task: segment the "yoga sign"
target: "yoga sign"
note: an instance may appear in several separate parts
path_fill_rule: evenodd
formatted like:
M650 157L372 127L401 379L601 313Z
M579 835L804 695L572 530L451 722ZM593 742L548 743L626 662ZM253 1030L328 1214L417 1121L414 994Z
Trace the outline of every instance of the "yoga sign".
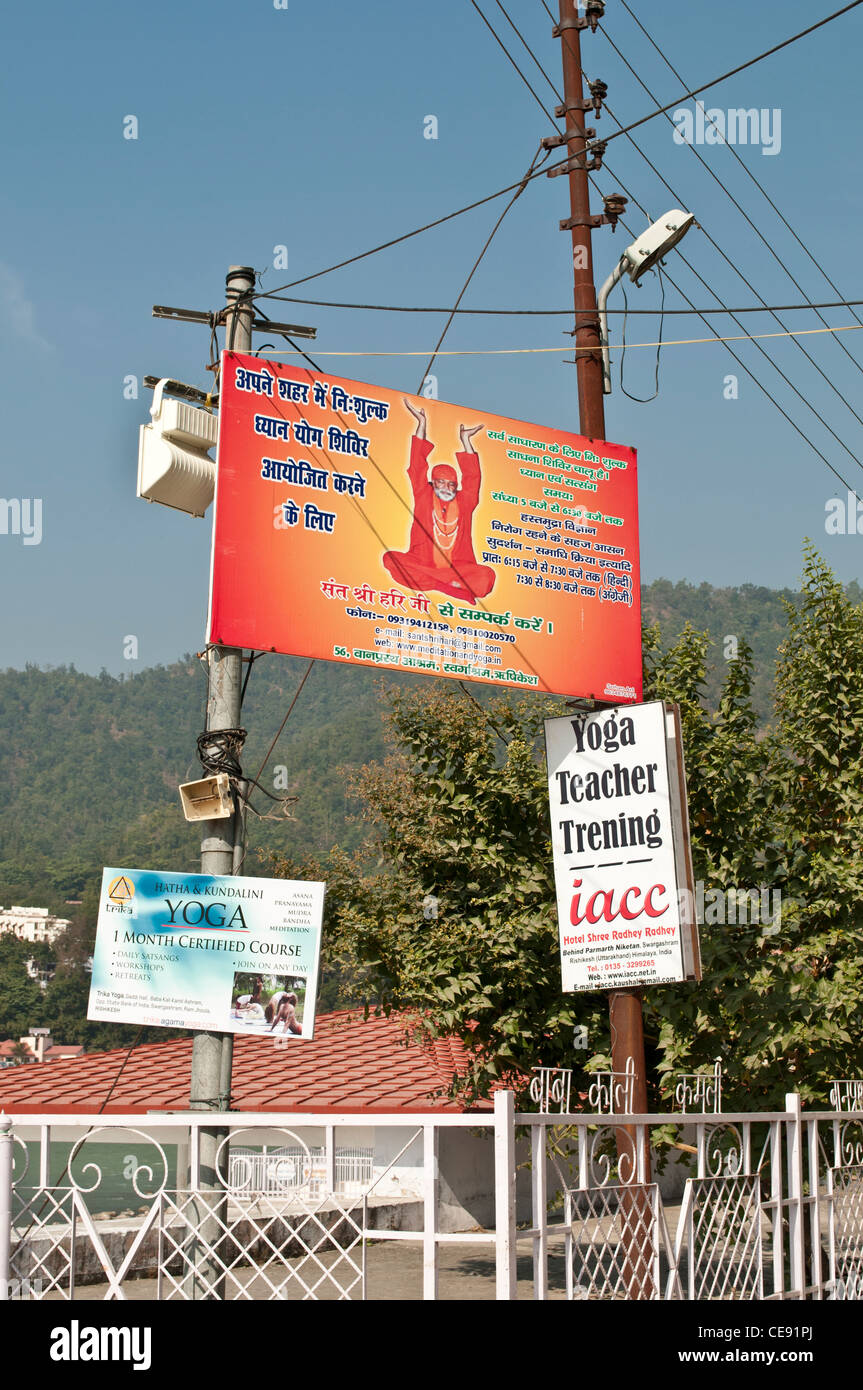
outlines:
M313 1038L325 884L313 882L189 874L167 871L104 868L87 1017L93 1020L248 1034L286 1041Z
M223 353L209 642L618 702L641 698L641 631L635 450L438 401L229 352Z

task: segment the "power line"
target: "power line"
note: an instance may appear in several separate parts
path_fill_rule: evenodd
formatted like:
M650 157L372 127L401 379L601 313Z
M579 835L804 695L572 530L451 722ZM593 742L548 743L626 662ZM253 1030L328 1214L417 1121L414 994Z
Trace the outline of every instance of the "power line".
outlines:
M728 150L755 185L809 259L837 295L842 293L792 226L746 163L732 145L727 145ZM677 79L683 83L684 80L641 22L626 0L621 0L623 6ZM817 308L835 307L831 305L813 305ZM859 302L848 300L848 307ZM861 323L859 316L855 315Z
M859 6L863 0L852 0L849 4L767 50L739 65L718 77L680 95L674 101L662 106L606 137L604 144L639 127L683 102L717 85L763 61L776 53L815 32ZM588 144L588 150L594 147Z
M863 330L863 323L810 329L773 331L759 334L715 335L705 338L663 339L634 343L609 343L610 351L675 346L725 343L739 341L753 341L850 332ZM500 348L466 349L434 349L434 357L551 354L572 352L572 345ZM360 350L330 350L318 351L318 356L328 357L373 358L409 358L426 356L430 349L406 350ZM294 344L291 349L271 349L273 355L282 355L290 351L302 353L302 349ZM725 309L712 309L687 311L694 314L732 312ZM663 318L663 310L644 311ZM426 370L423 382L428 374Z
M512 55L508 50L492 25L475 0L469 1L510 62L515 69L541 109L548 118L553 121L553 118Z
M251 302L264 298L275 297L283 291L343 268L430 230L516 189L521 179L452 212L358 254L270 291L258 291L246 297ZM628 126L606 137L606 142L638 127L679 103L721 82L813 32L862 4L863 0L852 0L852 2L833 14L732 70L679 97L673 102L650 113ZM561 161L547 170L535 170L530 176L531 180L557 168L564 169L569 159ZM237 303L246 302L241 296Z
M498 7L545 79L559 102L563 100L562 95L542 64L528 44L523 35L500 0L494 0Z
M773 359L769 355L756 339L751 335L744 335L754 342L759 351L773 367L786 383L795 393L800 400L804 403L839 444L858 466L863 468L863 465L850 448L832 428L823 417L802 394L790 379L786 375ZM610 107L605 103L604 103L610 117L618 124L619 128L617 132L612 132L611 136L606 139L605 143L608 144L608 139L612 139L621 134L626 134L630 142L656 175L661 181L676 200L680 201L680 195L676 193L671 186L644 152L632 138L629 132L638 125L643 124L643 121L636 122L634 127L633 125L627 127L621 126ZM730 259L718 244L710 237L709 233L705 233L708 237L711 243L723 258L735 269L749 289L760 298L762 298L754 287L738 268ZM801 343L797 342L796 337L789 332L778 318L777 319L784 332L789 336L794 336L794 340L796 344L812 364L828 382L831 386L832 389L836 390L834 385L820 367L806 350ZM708 291L718 299L720 297L711 288L699 273L694 268L681 251L679 253L683 261L697 277ZM863 422L853 409L837 390L837 392L843 401L843 402L855 417L862 423ZM628 195L633 198L637 205L650 222L650 216L638 201L632 194ZM553 18L546 2L546 0L540 0L549 15ZM643 82L641 84L654 101L656 99ZM826 458L824 455L820 455L828 465L835 473L836 471ZM612 171L606 163L605 168L611 177L615 177ZM732 317L739 327L744 327L734 317L732 313ZM795 40L789 40L778 47L783 47ZM708 327L712 327L702 315L701 317ZM821 22L813 28L821 27L827 20ZM752 63L759 60L753 60L749 63L742 66L752 66ZM668 108L662 108L654 114L659 114ZM847 6L845 10L856 7L855 5ZM831 17L838 17L838 14L847 12L844 10ZM596 188L596 181L592 178L591 180ZM856 0L856 3L863 3L863 0ZM810 28L804 33L812 32L812 28ZM669 277L670 283L675 284L675 282ZM624 192L627 192L624 185L620 185L624 188ZM773 402L781 409L778 405L778 402ZM771 50L771 52L778 51L775 49ZM691 302L687 298L687 302L691 304ZM564 33L564 38L566 42L566 36ZM802 34L795 37L802 37ZM694 95L696 93L690 93L690 95ZM732 74L726 74L727 77ZM841 475L835 474L841 478ZM737 69L736 71L743 70L741 69ZM637 79L641 82L641 78ZM617 180L618 184L621 180ZM732 351L730 347L728 351ZM735 355L733 351L731 355ZM766 388L762 388L766 392ZM777 317L774 313L773 316ZM791 418L786 416L786 418ZM816 452L821 452L816 450ZM725 79L717 79L721 80Z
M527 186L528 179L538 160L542 163L547 156L540 144L520 185L502 211L487 238L468 275L442 330L437 343L419 383L418 392L421 392L423 384L430 373L460 303L470 284L473 277L498 230L509 211Z
M730 200L762 242L776 262L792 282L797 290L807 298L805 290L793 274L787 264L778 254L770 242L746 211L696 148L691 144L687 146ZM603 31L607 40L632 74L651 98L656 99L653 93L608 34ZM863 418L853 409L832 380L811 357L814 366L859 422L863 426ZM726 256L701 223L700 225L708 239L755 294L754 288L732 260ZM841 343L840 345L856 368L863 373L863 367ZM680 197L663 178L665 185L676 199ZM786 327L778 317L775 311L770 311L782 327ZM829 326L820 311L817 315L825 326ZM673 119L666 113L666 120L673 126ZM636 146L643 158L647 160L645 152Z
M727 351L773 405L777 408L786 420L805 442L847 489L851 493L856 496L856 492L825 455L814 443L805 432L772 394L755 373L729 345ZM690 307L694 309L692 302L666 269L664 273L669 281ZM767 359L783 377L800 400L804 399L800 393L763 350L759 349ZM625 193L646 216L648 215L637 199L625 186L621 184ZM678 251L684 261L706 288L710 288L703 279ZM708 328L713 328L704 313L698 311L700 316ZM621 218L624 227L632 236L633 234Z
M370 304L354 302L324 301L279 295L268 296L282 302L302 304L307 306L396 313L440 314L452 312L458 315L491 316L572 316L573 309L473 308L460 307L452 311L448 306L411 306ZM710 308L709 312L738 313L762 313L776 311L787 312L823 309L840 309L863 305L863 300L837 300L832 302L744 306L732 309L716 310ZM607 314L654 315L660 311L651 309L630 309L626 311L609 307ZM697 309L678 309L665 309L665 314L690 316L702 312Z
M249 297L253 302L261 298L279 299L282 290L289 289L341 269L408 240L464 214L519 188L523 180L516 181L428 223L330 266L270 291L259 291ZM545 170L538 170L529 176L532 179L540 176Z
M835 384L828 375L808 352L803 344L797 340L800 335L790 332L774 310L769 310L772 316L780 325L786 335L792 339L797 347L814 367L858 422L863 426L863 419L849 403ZM626 134L629 142L653 172L661 181L678 203L682 201L681 195L676 191L664 177L649 157L628 132L628 128L622 126L609 105L605 102L605 108L611 118L619 126L619 130L613 134ZM735 263L702 225L701 228L714 248L739 276L750 291L760 298L766 309L766 302L749 280ZM696 156L727 195L769 248L769 244L749 217L736 201L722 182L709 167L695 148L690 146ZM863 467L858 458L813 406L807 401L806 403L812 411L859 467ZM605 36L648 95L653 101L658 100L632 66L606 33ZM764 350L759 348L762 353L792 388L796 391L794 386ZM805 295L805 292L788 269L783 266L797 289ZM540 0L547 13L553 18L545 0ZM680 253L685 264L694 269L689 261ZM715 293L706 283L702 278L702 282L711 293ZM650 217L644 208L640 208L649 221ZM828 327L826 319L819 315L822 322ZM757 335L747 335L755 342ZM666 119L673 125L671 117L666 114ZM734 319L740 328L744 326ZM612 174L611 169L606 165L608 172ZM852 355L852 360L857 366L856 360ZM567 37L564 33L564 41L568 42Z
M863 467L860 461L851 449L791 381L777 364L756 341L758 349L828 431L858 466ZM861 419L819 366L795 336L791 338L807 359L825 379L853 415L863 424ZM727 263L733 268L750 290L761 298L758 292L745 275L705 229L705 234L710 242ZM640 147L633 140L634 147L675 199L680 200L680 196L668 182ZM678 255L692 271L708 291L721 300L679 248ZM788 332L778 315L772 314L784 331ZM634 200L644 215L650 220L649 215L638 201ZM743 325L731 314L732 319L742 329ZM608 173L615 178L613 171L606 165ZM611 116L616 119L607 107Z

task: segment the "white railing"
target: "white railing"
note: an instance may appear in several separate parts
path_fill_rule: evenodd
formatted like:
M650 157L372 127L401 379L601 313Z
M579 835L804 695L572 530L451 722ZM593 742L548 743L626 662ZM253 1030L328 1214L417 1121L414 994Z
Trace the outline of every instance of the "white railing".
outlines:
M324 1146L309 1146L311 1168L307 1163L303 1148L282 1146L273 1148L263 1145L261 1149L231 1147L228 1188L249 1188L273 1197L307 1185L315 1198L326 1191L327 1159ZM335 1148L333 1194L361 1194L374 1180L374 1149L362 1146Z
M603 1108L589 1113L515 1113L512 1092L497 1093L493 1113L362 1115L173 1114L141 1116L20 1115L0 1118L0 1298L74 1297L82 1281L101 1284L105 1297L124 1299L129 1278L151 1277L157 1298L359 1298L375 1296L375 1278L398 1241L419 1252L417 1296L437 1298L443 1281L450 1296L463 1262L497 1300L515 1298L526 1277L515 1256L532 1253L530 1281L533 1298L774 1299L859 1298L863 1292L863 1109L801 1113L799 1097L790 1094L782 1111L637 1115L604 1107L628 1089L626 1075L599 1078ZM374 1131L374 1145L357 1143L356 1130Z

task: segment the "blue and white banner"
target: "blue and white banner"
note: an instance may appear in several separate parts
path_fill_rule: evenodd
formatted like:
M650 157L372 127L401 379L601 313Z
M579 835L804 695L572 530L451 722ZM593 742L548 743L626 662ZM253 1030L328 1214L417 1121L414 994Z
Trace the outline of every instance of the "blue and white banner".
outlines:
M313 1037L325 884L256 878L223 877L162 871L104 868L88 1012L93 1020L307 1039Z

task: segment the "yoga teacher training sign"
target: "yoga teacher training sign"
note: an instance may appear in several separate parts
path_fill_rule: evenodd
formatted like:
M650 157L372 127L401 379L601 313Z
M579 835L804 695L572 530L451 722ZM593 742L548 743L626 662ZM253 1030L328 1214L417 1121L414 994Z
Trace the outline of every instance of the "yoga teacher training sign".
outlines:
M230 1032L297 1040L313 1038L324 893L323 883L107 868L103 872L88 1014L89 1019L157 1026Z
M605 990L702 978L689 835L684 763L678 706L658 702L545 721L552 841L559 927L563 992Z
M638 701L642 691L636 456L630 448L227 351L222 359L217 480L208 642L618 702Z

